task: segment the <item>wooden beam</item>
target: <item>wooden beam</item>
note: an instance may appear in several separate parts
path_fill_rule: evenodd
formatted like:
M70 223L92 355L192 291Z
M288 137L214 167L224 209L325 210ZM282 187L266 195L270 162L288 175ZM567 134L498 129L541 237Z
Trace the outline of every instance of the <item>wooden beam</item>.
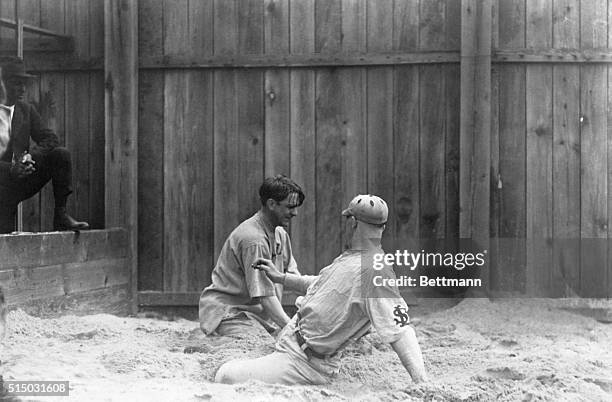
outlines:
M0 235L0 270L33 268L37 267L73 263L83 263L104 258L122 259L127 257L127 235L123 229L112 229L108 230L93 230L77 233L69 231L59 232L27 233L16 235Z
M461 0L461 80L460 115L460 239L470 239L476 243L477 253L489 249L490 152L491 112L491 78L492 0ZM488 267L481 272L481 277L488 288Z
M137 222L138 216L137 165L138 111L138 6L136 0L105 0L104 6L105 18L105 137L106 141L105 160L105 223L107 228L121 226L126 228L128 232L131 300L133 311L137 310Z
M587 49L583 50L575 49L498 49L494 51L493 60L494 63L553 63L557 64L562 63L612 63L612 51L606 47L602 49Z
M422 51L421 52L367 53L348 53L326 54L313 53L309 54L294 54L276 55L272 54L228 56L224 55L195 58L178 55L174 56L151 56L143 55L140 59L140 69L164 69L169 68L178 69L253 68L311 67L356 66L385 65L422 64L433 63L459 63L459 51Z
M59 41L55 39L43 38L23 38L23 53L36 52L46 53L55 52L61 52L65 53L72 52L73 48L73 44L67 42ZM6 52L15 55L17 51L16 43L14 42L4 41L0 43L0 52Z
M58 38L64 40L72 40L71 36L66 35L32 25L26 24L21 22L23 32L43 35ZM15 29L19 29L19 19L15 21L3 18L0 18L0 26L3 26Z
M201 292L173 292L151 291L142 291L138 293L138 306L198 306Z
M231 62L232 58L211 58L212 62L207 64L202 60L193 62L184 60L180 63L175 58L151 58L141 59L140 69L160 70L181 68L187 69L260 68L287 68L341 66L335 56L319 55L314 54L311 58L314 64L308 64L308 56L276 56L271 55L261 56L252 56L248 55L241 59L243 63ZM86 59L81 59L63 54L67 49L51 40L24 38L24 57L29 72L34 73L48 72L91 71L103 70L104 66L103 58L97 57ZM521 64L542 63L565 64L591 64L612 62L612 51L600 50L570 50L498 49L493 51L491 63L498 64L512 63ZM458 64L460 60L459 52L443 52L446 56L433 56L430 51L428 56L419 53L415 54L408 53L389 58L384 62L379 55L371 59L368 55L352 56L346 60L354 62L348 66L363 66L374 65L374 58L382 65L400 65L437 63ZM0 47L0 54L13 55L17 51L13 42L1 42ZM360 56L367 61L359 63Z
M32 73L55 72L78 72L101 71L104 69L104 61L102 57L96 57L85 59L80 59L73 56L67 56L61 53L49 53L29 52L25 49L24 59L28 72Z
M448 51L412 51L376 53L348 53L326 54L320 53L298 54L250 54L237 56L219 55L197 58L178 55L154 56L144 55L140 57L139 69L215 69L238 68L290 68L384 66L430 64L456 64L460 62L461 51ZM574 49L536 49L521 48L517 49L496 49L486 51L492 63L582 63L587 64L612 62L612 51L605 49L582 50Z

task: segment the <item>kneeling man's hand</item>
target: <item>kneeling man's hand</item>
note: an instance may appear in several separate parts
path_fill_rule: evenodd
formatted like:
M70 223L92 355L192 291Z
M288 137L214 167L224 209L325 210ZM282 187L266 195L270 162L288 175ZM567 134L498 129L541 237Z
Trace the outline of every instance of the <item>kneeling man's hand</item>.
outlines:
M283 283L285 278L285 274L277 271L272 261L268 259L259 258L253 263L252 267L259 270L263 271L270 280L275 283Z

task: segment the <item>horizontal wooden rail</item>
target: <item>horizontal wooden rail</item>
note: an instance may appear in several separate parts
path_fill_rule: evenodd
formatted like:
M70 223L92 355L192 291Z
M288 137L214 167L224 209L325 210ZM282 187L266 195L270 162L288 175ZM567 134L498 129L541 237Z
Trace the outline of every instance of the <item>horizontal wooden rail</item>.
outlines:
M442 52L430 52L340 55L313 54L309 55L256 55L234 56L217 56L196 60L172 56L150 57L141 57L139 69L214 69L237 68L318 68L327 67L392 65L455 64L460 62L459 52L451 51ZM492 53L492 63L498 64L513 63L525 64L542 63L564 64L569 63L587 64L600 63L612 63L612 49L574 50L549 49L545 50L527 49L498 49ZM29 49L26 42L25 51L28 70L32 72L94 71L103 69L103 58L81 59L45 54L42 48ZM14 44L0 44L0 54L6 45L14 49ZM50 47L46 51L53 51L59 49Z
M26 53L34 53L32 52L43 53L58 52L67 53L72 51L73 47L72 43L61 41L51 38L24 38L23 43L23 52ZM0 52L12 55L16 54L17 47L15 41L10 41L4 40L0 42Z
M145 56L140 58L139 68L144 69L202 69L235 68L273 68L326 67L360 66L379 65L429 64L446 63L460 63L459 51L425 51L427 52L377 53L358 54L360 53L342 54L299 54L277 55L268 54L260 55L222 55L195 60L189 57L177 56Z
M461 61L459 51L427 51L423 52L348 54L325 55L321 54L295 55L255 55L215 56L196 60L180 56L140 57L139 69L209 69L232 68L280 68L366 66L395 65L426 64L457 64ZM612 63L612 50L608 49L578 50L544 49L498 49L492 53L492 63Z
M494 52L493 58L493 62L500 63L608 63L612 62L612 49L606 48L602 49L590 49L586 50L570 49L499 49Z
M23 31L31 33L55 37L64 40L72 40L71 36L66 35L49 30L23 23ZM15 21L3 18L0 18L0 26L8 27L15 29L20 25Z
M151 291L140 291L138 294L138 305L141 306L198 306L201 292L173 292Z
M28 71L34 73L57 72L78 72L103 71L103 58L99 57L88 59L81 59L74 57L68 56L58 53L29 53L26 47L24 58L26 66Z

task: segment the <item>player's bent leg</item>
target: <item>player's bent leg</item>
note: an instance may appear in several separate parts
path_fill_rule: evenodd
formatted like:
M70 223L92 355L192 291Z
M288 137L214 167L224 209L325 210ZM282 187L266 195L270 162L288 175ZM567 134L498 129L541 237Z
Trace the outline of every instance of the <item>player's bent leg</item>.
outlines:
M273 339L272 335L270 333L260 322L253 318L252 318L245 314L242 314L235 317L223 320L219 325L215 331L220 335L241 338L245 336L255 336L262 339L268 338Z
M218 383L233 384L245 382L249 380L256 380L268 383L288 385L311 385L324 384L328 382L326 378L307 365L307 363L293 357L287 353L279 352L274 352L272 354L258 358L249 360L235 360L227 362L220 367L216 374L214 381Z

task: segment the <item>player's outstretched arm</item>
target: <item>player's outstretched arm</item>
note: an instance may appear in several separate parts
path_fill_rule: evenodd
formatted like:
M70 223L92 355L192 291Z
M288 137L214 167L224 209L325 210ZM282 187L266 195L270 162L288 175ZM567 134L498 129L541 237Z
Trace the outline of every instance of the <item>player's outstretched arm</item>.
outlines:
M279 300L276 296L265 296L260 298L260 302L268 315L272 320L275 323L282 329L290 320L289 316L285 313Z
M427 377L422 354L414 329L412 327L408 326L399 339L391 344L392 347L400 359L403 365L406 369L415 383L427 381Z
M277 271L274 266L272 261L264 258L258 258L253 265L253 269L258 269L264 272L269 279L274 283L283 284L288 289L300 292L300 293L305 294L309 286L318 278L317 276L303 275L299 275L288 273L282 273Z

